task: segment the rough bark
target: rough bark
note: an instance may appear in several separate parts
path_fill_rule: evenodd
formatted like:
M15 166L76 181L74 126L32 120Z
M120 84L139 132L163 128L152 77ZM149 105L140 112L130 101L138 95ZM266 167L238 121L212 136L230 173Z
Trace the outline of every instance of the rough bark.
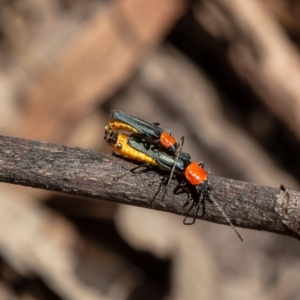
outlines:
M150 203L159 188L159 179L162 175L153 170L146 172L128 172L124 176L117 178L135 166L133 163L109 154L99 153L89 150L36 141L0 136L0 181L71 194L102 199L109 201L154 209L182 215L186 215L188 207L184 205L188 199L186 194L175 195L173 191L178 184L177 180L172 180L165 197L164 201L159 201L163 191L160 191L150 207ZM213 186L212 195L224 210L230 220L236 225L242 227L279 233L299 238L299 207L298 202L299 192L263 186L257 184L210 176L209 180ZM196 217L209 221L226 224L226 221L215 205L206 201L206 209L204 217L201 213Z

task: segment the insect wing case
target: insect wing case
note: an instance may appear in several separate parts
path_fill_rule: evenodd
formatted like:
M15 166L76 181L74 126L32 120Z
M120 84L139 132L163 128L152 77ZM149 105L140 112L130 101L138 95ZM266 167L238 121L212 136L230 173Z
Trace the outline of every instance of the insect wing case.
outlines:
M170 131L164 128L162 128L156 125L157 124L152 124L136 117L127 114L121 111L117 110L113 110L111 114L111 118L119 121L129 125L134 128L140 133L146 136L147 137L154 139L159 139L162 133L166 131L166 132L170 133Z
M158 156L158 164L160 169L164 170L171 171L174 165L176 156L171 156L164 152L160 152ZM185 170L189 164L191 159L191 157L188 153L182 152L180 152L176 163L174 172L180 174L184 173Z
M129 146L142 153L152 158L156 161L158 160L159 152L157 148L155 148L152 144L139 140L134 139L136 138L128 137L128 142Z
M156 160L158 164L160 169L168 171L171 171L174 165L176 156L171 156L164 152L157 149L151 144L140 141L133 138L130 138L128 142L131 147L151 157L155 160ZM191 157L188 153L182 152L180 152L178 158L175 168L175 173L179 173L182 174L190 163L191 159Z

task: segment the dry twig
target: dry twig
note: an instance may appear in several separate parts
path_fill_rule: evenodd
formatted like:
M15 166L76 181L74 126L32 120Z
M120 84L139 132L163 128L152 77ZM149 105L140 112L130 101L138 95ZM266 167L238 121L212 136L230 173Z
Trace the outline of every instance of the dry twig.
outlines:
M131 169L133 165L125 160L109 155L88 150L29 140L0 136L0 181L72 194L102 199L114 202L149 208L149 204L157 190L158 186L149 184L160 177L153 171L142 173L130 173L117 181L113 176L118 176ZM233 223L242 227L279 233L299 238L299 207L297 203L300 193L239 181L212 176L210 180L213 186L213 195ZM188 208L183 206L187 199L186 194L174 195L172 191L176 188L177 182L172 180L164 201L159 201L159 195L150 208L177 214L185 215ZM226 224L226 221L215 205L207 203L205 215L196 217L218 223Z

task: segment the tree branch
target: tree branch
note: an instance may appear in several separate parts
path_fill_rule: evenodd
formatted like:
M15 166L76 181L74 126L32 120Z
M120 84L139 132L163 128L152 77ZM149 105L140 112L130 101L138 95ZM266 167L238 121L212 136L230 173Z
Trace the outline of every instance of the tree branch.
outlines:
M0 136L0 182L5 182L71 194L103 199L109 201L137 206L150 208L150 203L158 189L160 175L154 169L147 172L129 173L117 180L114 176L119 176L137 165L124 159L111 155L78 148L73 148L54 144L16 138ZM236 225L242 227L273 232L293 236L299 239L300 231L299 221L300 213L299 203L300 193L295 191L268 187L214 176L210 176L210 181L213 186L212 194L226 213L231 221ZM162 190L153 202L151 208L181 215L185 215L189 207L184 206L187 200L187 194L175 195L173 192L178 183L176 180L172 180L163 202L161 200ZM196 218L218 223L227 224L224 218L215 205L207 201L205 215ZM154 180L158 182L153 184Z

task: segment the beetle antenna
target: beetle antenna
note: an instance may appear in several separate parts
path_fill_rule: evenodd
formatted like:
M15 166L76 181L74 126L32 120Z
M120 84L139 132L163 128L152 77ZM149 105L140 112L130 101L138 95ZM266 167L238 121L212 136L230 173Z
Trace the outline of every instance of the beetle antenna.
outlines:
M235 232L241 241L243 242L243 239L233 224L227 216L224 211L215 199L210 195L209 196L214 203L218 209L222 214L226 220L227 222Z
M171 172L165 187L164 193L162 199L163 202L167 189L167 188L173 176L175 169L180 153L181 153L184 142L184 136L182 136L180 145L176 151L176 155L174 161L173 168L172 166Z

